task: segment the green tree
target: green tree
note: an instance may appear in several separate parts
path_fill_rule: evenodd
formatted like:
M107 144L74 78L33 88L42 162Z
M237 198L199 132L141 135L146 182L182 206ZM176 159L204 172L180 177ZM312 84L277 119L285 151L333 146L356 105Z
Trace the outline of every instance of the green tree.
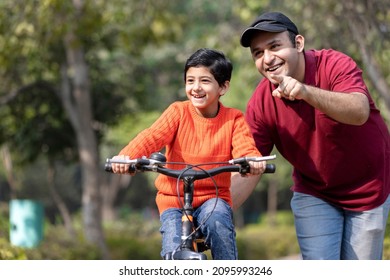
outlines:
M53 160L62 161L70 155L80 164L82 172L82 214L86 239L105 250L101 212L102 202L108 210L114 203L119 190L130 182L115 182L119 178L102 173L100 156L112 156L139 131L151 123L172 101L185 98L183 84L183 67L186 58L198 48L205 47L221 49L233 60L234 68L231 89L222 101L226 104L245 110L245 105L260 78L247 51L239 45L239 37L244 28L259 14L267 10L280 10L299 22L300 32L306 36L307 48L334 48L346 52L355 58L367 74L370 88L384 112L388 106L389 66L389 2L384 0L367 1L303 0L294 1L242 0L195 0L191 1L171 0L141 0L74 0L70 1L52 0L5 0L0 2L0 115L2 119L0 134L0 143L8 145L14 160L23 158L31 163L37 156L55 155ZM260 182L260 191L271 185L276 177L279 190L288 188L290 183L289 165L280 159L276 176L268 175ZM355 27L365 32L357 32Z

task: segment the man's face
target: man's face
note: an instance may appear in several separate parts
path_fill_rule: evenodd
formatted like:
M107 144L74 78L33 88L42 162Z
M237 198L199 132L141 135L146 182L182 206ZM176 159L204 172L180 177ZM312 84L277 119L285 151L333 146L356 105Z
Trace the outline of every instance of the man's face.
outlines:
M296 79L301 78L304 65L301 65L299 57L301 52L303 51L303 36L297 35L295 39L297 44L295 47L289 37L288 31L278 33L266 32L258 32L253 37L250 46L251 53L257 69L261 74L272 82L277 83L270 78L270 74L290 76Z

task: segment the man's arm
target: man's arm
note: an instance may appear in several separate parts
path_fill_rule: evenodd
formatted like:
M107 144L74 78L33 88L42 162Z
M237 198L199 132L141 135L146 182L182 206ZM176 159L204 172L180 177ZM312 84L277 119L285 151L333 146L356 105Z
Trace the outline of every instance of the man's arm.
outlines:
M305 100L311 105L335 120L341 123L353 125L362 125L368 120L370 110L367 96L362 93L355 92L351 93L340 93L328 91L306 85L306 89L309 93Z
M255 188L261 177L261 175L255 175L242 177L239 173L232 173L231 181L231 185L230 189L233 203L233 210L235 210L239 208L246 200L248 198Z
M273 75L272 79L280 85L273 91L273 96L280 98L285 98L290 100L301 99L306 101L306 102L340 123L355 125L362 125L367 121L370 111L368 98L365 94L357 92L345 93L334 92L303 84L293 78L286 76L279 76Z

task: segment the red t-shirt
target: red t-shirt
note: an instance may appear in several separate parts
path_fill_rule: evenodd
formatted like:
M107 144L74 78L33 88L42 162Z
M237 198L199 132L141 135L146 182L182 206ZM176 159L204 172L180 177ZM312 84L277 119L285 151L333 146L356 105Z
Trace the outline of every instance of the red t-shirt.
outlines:
M387 127L372 99L362 77L362 72L351 58L339 52L332 50L311 50L305 52L305 84L336 92L362 92L369 98L370 106L370 115L368 121L360 126L348 125L337 122L318 110L301 100L290 101L285 99L274 98L271 93L276 88L267 79L263 79L257 87L247 106L246 119L250 126L258 148L263 155L269 155L275 144L282 156L294 166L292 190L316 196L345 209L360 211L371 209L381 205L389 195L390 189L390 135Z

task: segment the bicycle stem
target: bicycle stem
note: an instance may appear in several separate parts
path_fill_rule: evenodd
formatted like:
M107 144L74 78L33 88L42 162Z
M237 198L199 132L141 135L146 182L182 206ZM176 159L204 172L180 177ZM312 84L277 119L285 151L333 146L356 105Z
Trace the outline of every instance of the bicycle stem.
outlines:
M186 249L193 250L195 249L193 245L194 237L192 234L194 228L193 221L193 212L194 210L192 204L193 200L194 184L195 179L192 177L187 177L183 179L184 187L183 185L184 193L184 197L183 195L184 200L182 220L182 234L181 238L182 242L182 249Z

